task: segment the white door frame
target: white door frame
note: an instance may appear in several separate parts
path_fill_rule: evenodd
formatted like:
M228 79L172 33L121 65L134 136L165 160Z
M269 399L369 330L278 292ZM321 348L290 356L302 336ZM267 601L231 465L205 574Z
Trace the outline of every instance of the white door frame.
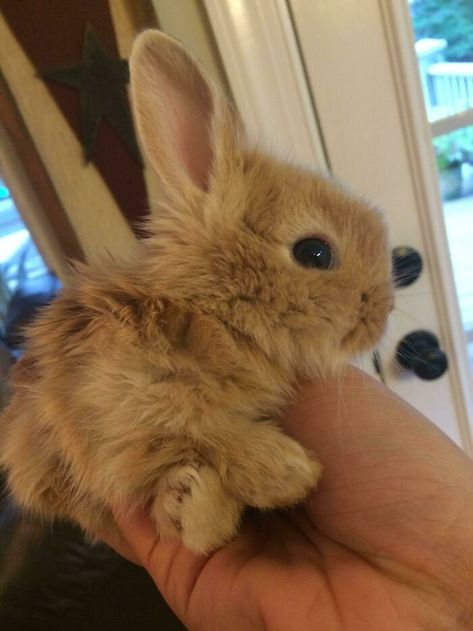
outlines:
M327 170L326 157L314 114L314 110L286 0L203 0L226 71L228 80L237 106L252 137L285 158L293 159L300 163L315 166L322 170Z
M277 148L303 162L326 170L328 164L312 98L287 0L204 0L208 14L236 103L248 126L272 144L277 133ZM445 248L447 242L433 154L430 143L430 131L425 113L413 44L407 3L399 0L378 0L382 14L396 86L396 94L404 125L404 130L422 226L427 236L425 252L432 270L432 284L445 350L450 359L450 379L462 443L466 451L473 453L470 422L473 417L472 379L469 369L465 338L450 264L440 265L435 254Z

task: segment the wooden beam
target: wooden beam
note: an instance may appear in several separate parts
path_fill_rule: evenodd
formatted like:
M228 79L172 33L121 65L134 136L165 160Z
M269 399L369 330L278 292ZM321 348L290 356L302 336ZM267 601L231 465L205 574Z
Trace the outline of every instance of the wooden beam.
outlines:
M123 3L125 10L127 10L133 23L134 23L137 33L147 28L159 28L157 17L151 2L148 0L139 0L141 1L127 2L129 1Z
M8 135L27 176L31 183L45 216L65 255L68 259L84 260L84 254L73 228L58 196L52 182L37 150L4 76L0 70L0 120Z

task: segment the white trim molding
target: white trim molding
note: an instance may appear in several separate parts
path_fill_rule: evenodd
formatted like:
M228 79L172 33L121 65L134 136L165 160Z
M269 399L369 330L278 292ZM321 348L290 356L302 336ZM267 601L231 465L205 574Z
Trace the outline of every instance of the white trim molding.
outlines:
M235 101L248 129L250 137L280 156L304 165L326 170L327 163L305 74L286 0L204 0L205 5Z

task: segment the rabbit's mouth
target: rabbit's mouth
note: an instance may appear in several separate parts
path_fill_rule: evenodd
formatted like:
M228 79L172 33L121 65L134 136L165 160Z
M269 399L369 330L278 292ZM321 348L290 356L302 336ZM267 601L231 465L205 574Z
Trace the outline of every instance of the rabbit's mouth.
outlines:
M356 326L354 327L342 338L341 343L342 348L347 350L351 353L367 351L374 347L384 333L385 327L385 323L376 326L364 316L359 319L359 320Z
M388 315L391 309L390 303L387 302L373 312L360 314L356 324L342 339L341 344L342 348L349 350L351 352L362 352L370 350L379 342L385 332Z
M370 350L377 344L384 333L386 328L388 316L393 306L393 293L391 283L382 283L368 291L364 291L360 293L359 300L359 304L355 318L356 322L345 335L342 339L341 346L352 352L361 352Z

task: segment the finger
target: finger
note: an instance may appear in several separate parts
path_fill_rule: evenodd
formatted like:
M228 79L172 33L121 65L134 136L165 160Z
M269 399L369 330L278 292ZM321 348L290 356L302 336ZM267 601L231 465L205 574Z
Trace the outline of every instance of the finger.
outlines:
M316 453L326 468L329 464L340 476L344 471L350 471L350 465L355 461L357 467L370 468L383 464L386 451L404 455L408 458L418 459L417 444L425 454L436 450L438 445L449 451L458 451L451 441L432 423L406 402L390 391L379 382L360 370L350 367L340 377L317 381L304 385L300 390L298 399L282 421L286 431L300 442Z
M331 440L335 433L339 435L340 423L349 415L350 431L356 430L359 424L363 424L375 415L379 418L379 412L388 401L402 401L376 380L360 370L348 366L342 375L325 379L321 379L303 384L300 389L296 401L289 409L283 420L284 427L293 436L311 448L318 447ZM382 417L378 424L383 424Z
M433 576L446 575L445 567L451 566L455 548L460 560L465 541L472 539L473 505L471 501L473 472L471 461L454 443L420 413L375 380L355 369L349 369L342 377L305 385L301 390L300 398L289 411L285 424L288 433L315 452L324 467L319 487L310 497L307 506L309 516L322 532L345 545L377 559L380 555L412 568L422 559L423 570Z
M127 560L137 565L142 565L138 557L133 549L118 531L108 532L100 536L100 539L109 547L116 551L121 556Z
M122 511L115 513L115 518L124 538L138 560L145 568L170 606L181 619L185 618L191 593L202 570L209 558L194 554L189 550L178 540L163 541L159 536L152 521L144 509L130 513Z
M115 520L121 532L121 538L139 561L142 565L146 566L153 553L158 540L156 530L153 525L146 512L141 510L132 512L126 511L122 509L114 512Z
M324 467L321 483L310 504L319 519L325 514L333 518L336 510L348 514L350 507L363 512L378 502L398 502L412 494L416 496L422 489L422 480L426 480L425 494L431 493L444 477L435 462L446 460L461 466L466 458L457 447L421 414L378 382L359 370L349 368L339 379L330 379L305 385L301 390L299 399L289 411L284 423L289 434L314 451Z

